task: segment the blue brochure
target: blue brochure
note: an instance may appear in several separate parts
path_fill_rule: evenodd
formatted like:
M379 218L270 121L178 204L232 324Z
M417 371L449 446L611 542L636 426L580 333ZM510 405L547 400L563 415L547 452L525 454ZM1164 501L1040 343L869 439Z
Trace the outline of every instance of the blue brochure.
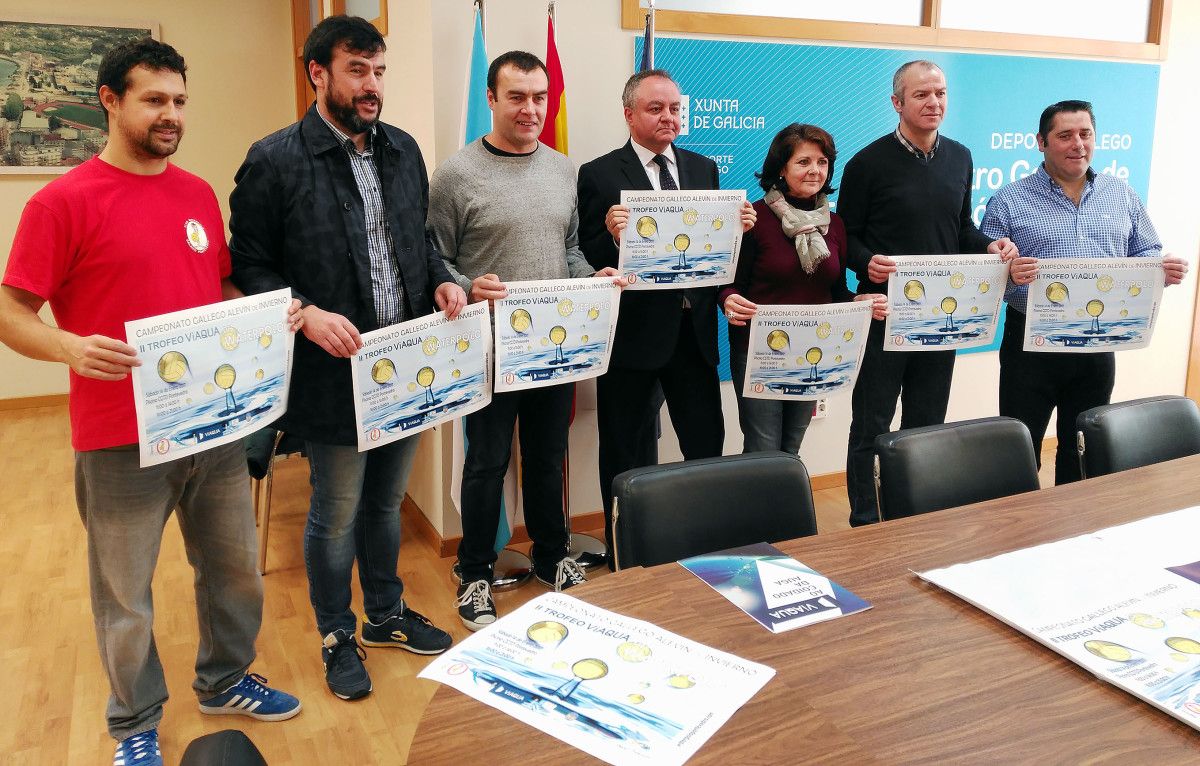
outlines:
M769 543L760 543L680 560L680 564L771 631L777 633L852 614L871 608L871 604L799 562L787 556Z

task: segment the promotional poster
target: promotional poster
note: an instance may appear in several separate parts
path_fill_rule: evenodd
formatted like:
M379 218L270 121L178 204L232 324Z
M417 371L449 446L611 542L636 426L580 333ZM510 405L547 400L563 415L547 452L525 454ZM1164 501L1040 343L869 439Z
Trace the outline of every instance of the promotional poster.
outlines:
M1048 352L1092 353L1144 348L1149 345L1161 300L1164 281L1162 258L1138 258L1077 259L1047 260L1040 263L1037 279L1029 286L1026 314L1026 331L1023 348L1027 351Z
M629 207L629 222L621 237L618 269L628 280L630 290L646 290L723 285L733 282L742 237L741 214L745 199L745 191L689 191L621 191L621 204Z
M455 320L449 320L440 312L362 335L363 346L352 360L353 393L360 451L384 445L483 408L491 401L491 331L487 302L480 302L464 308Z
M1089 672L1200 730L1200 548L1200 508L1194 507L995 557L927 572L918 575L978 607L1080 665Z
M889 313L885 322L885 350L896 351L950 350L970 348L991 344L995 336L1003 296L1008 277L1009 264L994 255L913 256L893 256L898 270L888 276Z
M751 398L790 400L809 400L852 391L857 377L871 320L872 304L869 300L818 305L760 305L751 323L745 380L742 395Z
M294 337L288 328L287 314L291 299L289 288L125 323L127 342L136 348L142 364L131 372L138 426L140 463L142 467L163 463L232 442L275 421L286 409Z
M607 370L618 313L620 290L610 279L590 278L507 282L508 296L495 302L496 364L495 392L513 391L574 382L599 376Z
M547 593L532 600L434 659L418 677L440 682L610 764L645 764L649 766L677 766L683 763L776 674L773 669L706 646L642 621L596 607L562 593Z

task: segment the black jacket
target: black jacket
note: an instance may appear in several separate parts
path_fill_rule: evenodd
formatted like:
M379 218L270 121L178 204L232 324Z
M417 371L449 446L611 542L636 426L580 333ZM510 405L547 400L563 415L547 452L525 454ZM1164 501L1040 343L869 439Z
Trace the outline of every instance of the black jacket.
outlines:
M666 364L674 351L683 314L681 292L686 295L692 307L690 314L698 345L707 361L715 367L718 361L716 287L679 290L627 291L622 294L611 359L612 366L630 369L656 369ZM649 190L653 188L631 144L627 142L624 146L583 165L580 169L578 182L580 247L591 265L597 269L618 265L618 249L604 223L608 208L618 203L621 190ZM717 166L711 159L675 146L680 189L713 190L720 188Z
M361 333L377 329L363 205L346 152L313 107L302 120L253 144L235 177L236 186L230 198L232 281L249 295L287 287L304 303L345 316ZM418 317L433 312L432 296L438 285L452 280L425 229L428 189L427 173L419 148L409 134L380 122L375 137L374 154L409 316ZM288 409L277 427L298 436L327 444L357 444L349 360L334 358L299 333L296 337Z

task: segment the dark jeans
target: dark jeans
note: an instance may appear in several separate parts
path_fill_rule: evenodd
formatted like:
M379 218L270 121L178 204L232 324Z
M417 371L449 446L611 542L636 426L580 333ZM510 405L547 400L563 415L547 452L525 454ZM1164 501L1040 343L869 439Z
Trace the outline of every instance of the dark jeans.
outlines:
M721 456L724 440L724 424L721 407L719 375L716 368L707 362L697 342L692 322L685 314L672 356L664 367L652 369L609 368L606 374L597 379L598 457L599 479L605 518L605 535L609 550L613 550L612 529L612 481L620 472L656 463L646 445L654 438L656 409L652 408L656 387L660 385L685 460Z
M1029 352L1022 350L1026 315L1009 306L1000 354L999 413L1022 421L1030 431L1040 468L1041 445L1051 413L1056 407L1058 411L1056 426L1058 441L1055 460L1055 484L1062 484L1080 480L1081 472L1076 447L1076 418L1082 411L1109 403L1115 380L1115 357L1112 352L1092 353Z
M742 393L744 387L747 363L747 349L734 347L731 343L729 360L743 438L743 453L767 451L782 451L798 455L806 431L811 421L816 402L812 400L781 400L744 397Z
M912 352L884 351L884 321L874 320L871 325L862 363L852 396L852 419L849 435L847 461L847 489L851 508L850 525L859 526L879 521L873 469L875 438L890 431L898 397L902 405L901 429L944 423L955 359L954 351L934 351Z
M357 620L351 608L352 567L357 559L366 617L377 624L403 610L403 584L397 572L400 543L400 508L420 437L416 435L361 453L356 447L306 442L312 492L304 539L305 556L311 599L319 632L323 636L340 629L353 636Z
M488 407L465 417L466 450L461 493L463 534L457 551L464 581L488 579L497 556L494 545L501 516L501 495L504 476L509 464L514 427L519 427L522 499L526 527L533 542L531 557L536 565L543 567L552 565L568 555L568 535L563 508L563 469L574 390L573 383L527 390L495 394Z

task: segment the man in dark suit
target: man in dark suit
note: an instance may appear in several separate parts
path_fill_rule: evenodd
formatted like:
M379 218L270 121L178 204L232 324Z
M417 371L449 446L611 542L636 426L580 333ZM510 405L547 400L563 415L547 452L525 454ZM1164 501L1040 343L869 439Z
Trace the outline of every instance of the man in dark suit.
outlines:
M609 369L597 382L600 480L605 516L606 541L612 551L612 479L623 471L655 462L656 387L660 385L685 459L690 460L721 455L724 436L718 373L716 287L630 292L623 294ZM619 204L621 190L718 189L719 179L716 164L708 158L672 145L680 129L681 92L665 70L644 70L627 80L622 99L631 139L624 146L581 166L579 177L580 246L595 269L617 265L619 240L628 220L628 208ZM753 226L754 214L748 203L743 213L743 228Z

